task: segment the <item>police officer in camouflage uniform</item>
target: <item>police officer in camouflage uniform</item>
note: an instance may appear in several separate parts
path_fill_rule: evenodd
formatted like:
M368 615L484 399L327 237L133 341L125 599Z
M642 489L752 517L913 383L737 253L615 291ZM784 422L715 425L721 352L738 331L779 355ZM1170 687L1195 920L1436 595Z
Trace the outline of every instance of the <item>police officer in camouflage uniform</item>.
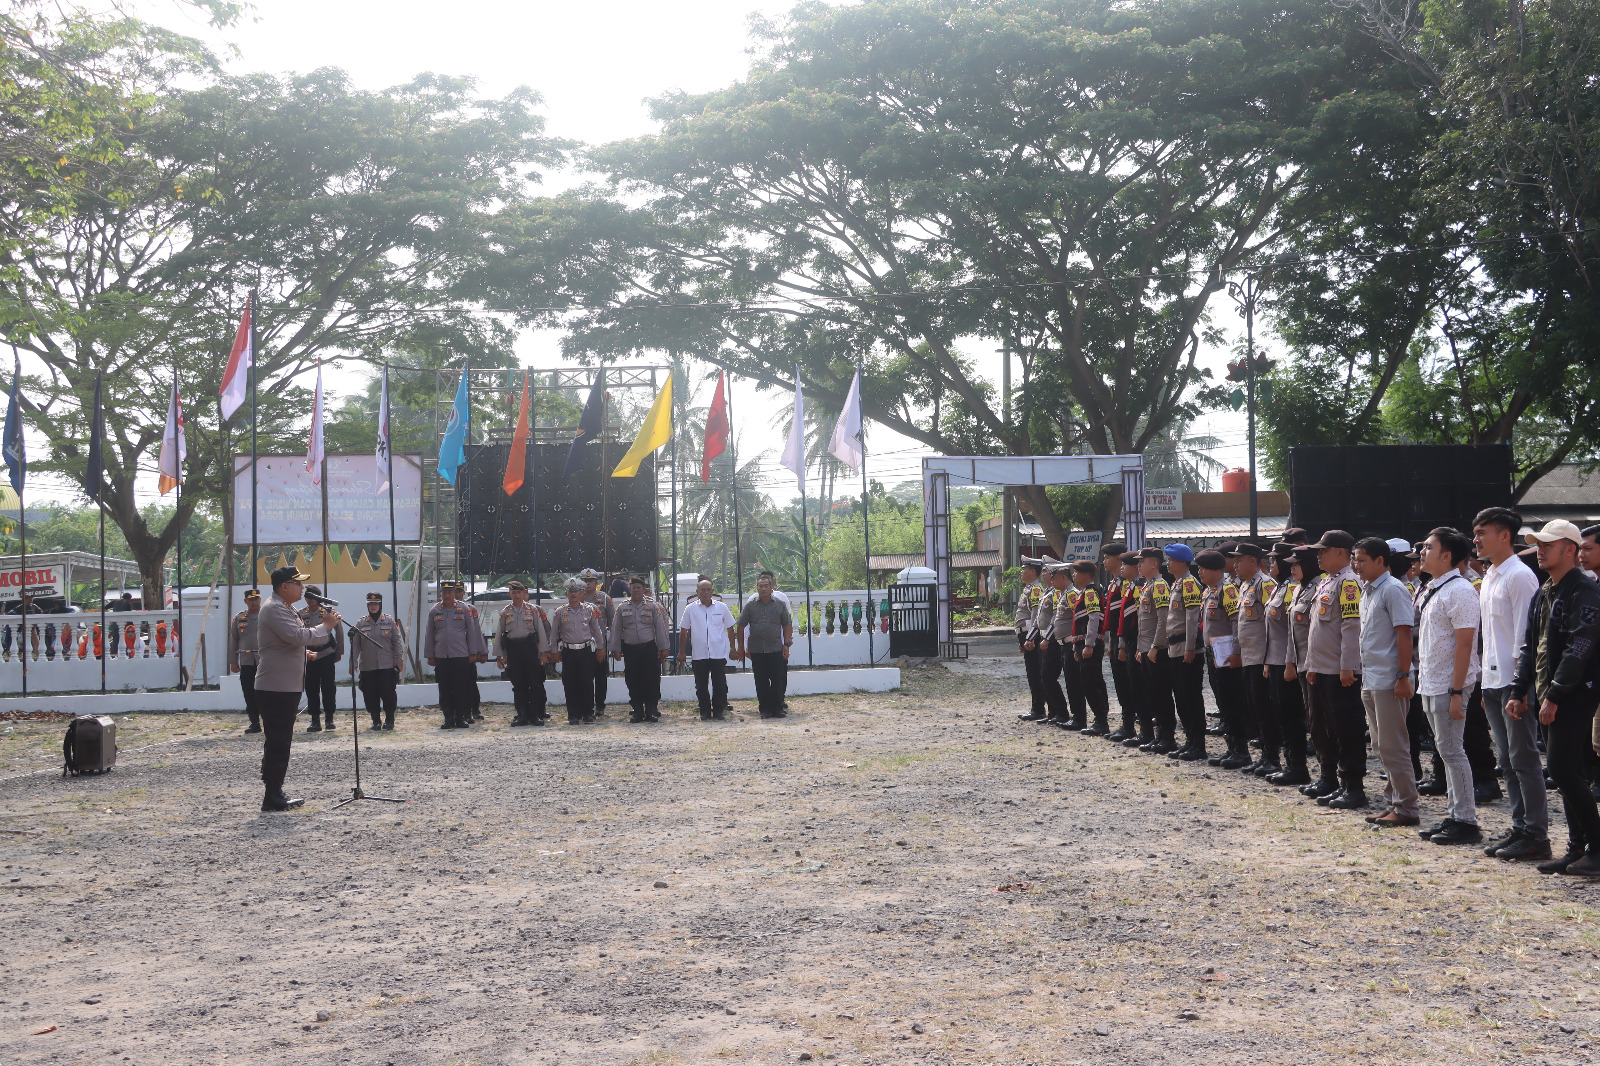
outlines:
M367 596L367 615L352 623L349 639L350 673L359 676L359 687L374 730L393 730L397 703L397 687L405 653L403 636L397 620L383 612L383 595L371 591Z

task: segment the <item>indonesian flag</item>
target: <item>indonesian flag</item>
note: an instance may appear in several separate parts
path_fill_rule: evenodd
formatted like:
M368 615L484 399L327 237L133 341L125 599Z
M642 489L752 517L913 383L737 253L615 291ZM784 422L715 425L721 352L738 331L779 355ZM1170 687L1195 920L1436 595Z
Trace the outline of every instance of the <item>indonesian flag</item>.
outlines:
M318 371L312 420L305 468L311 475L313 485L320 486L322 477L321 467L324 457L323 430L323 393L321 369L319 365Z
M525 481L525 473L527 444L530 432L530 406L529 373L526 369L517 422L509 452L503 479L503 489L506 495L514 495Z
M729 435L729 425L725 390L726 372L719 372L717 388L708 414L704 437L704 448L702 462L702 483L708 483L712 460L725 452Z
M159 494L164 495L183 483L183 471L186 460L186 440L182 409L175 381L171 393L165 428L159 455Z
M252 307L248 300L235 336L231 352L220 387L222 419L227 422L248 397L249 373L253 366L252 321Z
M392 474L391 467L391 443L389 413L389 393L388 368L385 364L383 376L379 410L379 422L376 451L376 459L377 471L381 481L376 490L375 495L383 492L388 488Z

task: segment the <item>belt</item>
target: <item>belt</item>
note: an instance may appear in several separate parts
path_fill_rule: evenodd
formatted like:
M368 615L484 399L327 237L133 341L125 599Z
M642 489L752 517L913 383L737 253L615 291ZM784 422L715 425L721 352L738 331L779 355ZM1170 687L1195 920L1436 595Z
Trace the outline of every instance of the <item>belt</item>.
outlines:
M560 647L565 650L579 650L584 649L593 650L593 641L575 643L561 642Z

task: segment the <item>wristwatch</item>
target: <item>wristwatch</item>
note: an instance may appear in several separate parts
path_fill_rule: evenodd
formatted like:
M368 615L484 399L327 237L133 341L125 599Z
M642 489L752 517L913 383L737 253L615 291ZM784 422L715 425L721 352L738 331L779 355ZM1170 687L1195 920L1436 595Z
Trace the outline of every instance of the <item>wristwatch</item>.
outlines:
M1452 696L1460 696L1464 694L1462 689L1457 689L1451 688L1448 694Z

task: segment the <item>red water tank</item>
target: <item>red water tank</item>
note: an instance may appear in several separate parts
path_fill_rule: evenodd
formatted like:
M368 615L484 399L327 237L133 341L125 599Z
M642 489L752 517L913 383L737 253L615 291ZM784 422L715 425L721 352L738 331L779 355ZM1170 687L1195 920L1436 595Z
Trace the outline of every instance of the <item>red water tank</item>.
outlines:
M1250 487L1250 476L1248 470L1241 468L1233 468L1225 471L1222 475L1222 492L1248 492Z

